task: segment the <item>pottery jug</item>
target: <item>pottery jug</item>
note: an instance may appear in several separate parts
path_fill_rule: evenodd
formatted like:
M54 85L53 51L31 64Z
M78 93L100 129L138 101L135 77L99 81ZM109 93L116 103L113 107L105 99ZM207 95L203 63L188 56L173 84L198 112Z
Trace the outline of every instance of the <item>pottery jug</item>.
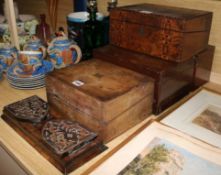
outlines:
M80 47L68 40L69 39L65 36L60 36L52 40L52 42L50 43L47 51L51 60L54 65L54 67L58 69L61 68L74 64L78 63L81 59L82 54L81 51Z
M41 41L41 40L34 36L23 46L23 50L26 51L41 51L43 55L43 58L47 57L46 56L46 49L43 45Z
M6 44L5 44L1 46L0 47L0 64L5 72L7 68L12 65L15 60L16 60L18 56L18 52L16 48L10 45Z

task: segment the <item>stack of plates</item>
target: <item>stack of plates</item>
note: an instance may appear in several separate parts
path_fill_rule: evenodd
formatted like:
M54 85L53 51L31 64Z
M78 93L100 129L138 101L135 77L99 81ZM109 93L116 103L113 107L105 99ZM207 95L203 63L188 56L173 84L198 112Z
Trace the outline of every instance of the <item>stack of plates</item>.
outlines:
M30 75L24 74L20 68L19 68L18 64L13 64L7 71L7 79L9 83L13 88L20 89L35 89L40 88L45 86L45 72L40 71L35 73L34 75Z

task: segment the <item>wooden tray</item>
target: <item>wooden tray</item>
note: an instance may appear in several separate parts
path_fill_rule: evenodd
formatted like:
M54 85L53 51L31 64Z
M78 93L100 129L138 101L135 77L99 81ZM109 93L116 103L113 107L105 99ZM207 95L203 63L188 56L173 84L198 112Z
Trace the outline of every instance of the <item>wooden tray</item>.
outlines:
M46 144L42 138L42 135L41 130L47 120L37 124L29 123L31 122L26 122L19 120L16 119L11 116L4 110L3 112L2 119L7 123L22 137L38 151L45 158L50 162L58 169L63 173L68 173L74 170L85 163L86 162L105 150L106 148L102 143L101 138L97 137L92 141L74 154L72 155L64 156L60 156L54 153L52 149Z

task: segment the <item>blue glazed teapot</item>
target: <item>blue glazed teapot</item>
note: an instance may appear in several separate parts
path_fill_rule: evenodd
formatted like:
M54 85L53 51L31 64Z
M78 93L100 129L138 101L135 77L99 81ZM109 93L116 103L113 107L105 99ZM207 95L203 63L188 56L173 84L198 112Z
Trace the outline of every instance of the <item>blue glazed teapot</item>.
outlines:
M81 60L82 54L80 47L68 40L69 39L65 36L59 36L54 39L53 39L51 43L49 43L49 46L47 50L48 53L52 63L53 63L55 68L59 69L70 65L72 64L76 64L77 63Z
M0 47L0 64L2 67L4 71L6 71L8 67L12 65L17 58L18 56L18 52L16 48L8 44L1 44Z
M34 36L32 36L32 38L23 46L23 50L26 51L38 51L42 52L43 56L44 59L46 56L46 49L43 45L40 39Z

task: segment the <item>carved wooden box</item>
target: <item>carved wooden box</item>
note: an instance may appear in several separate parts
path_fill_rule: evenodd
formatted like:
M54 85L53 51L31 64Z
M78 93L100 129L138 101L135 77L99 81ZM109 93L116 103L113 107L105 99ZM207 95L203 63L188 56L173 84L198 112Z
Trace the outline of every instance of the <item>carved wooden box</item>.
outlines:
M110 43L117 46L164 59L176 62L181 62L191 58L193 56L203 50L207 47L211 25L212 16L212 12L196 10L149 4L137 4L139 5L134 5L116 8L111 11L110 16Z
M3 108L3 113L1 117L4 121L8 124L24 139L30 144L46 159L64 174L66 174L72 171L85 163L106 149L98 135L92 131L89 130L80 124L74 121L70 120L64 120L64 117L53 116L48 114L48 104L43 100L37 96L32 96L25 99L12 103L8 105Z
M58 116L66 116L75 120L92 130L98 133L102 139L106 142L112 139L147 117L152 112L153 94L153 82L150 78L135 72L101 60L92 59L70 67L52 72L46 77L46 88L50 114Z

